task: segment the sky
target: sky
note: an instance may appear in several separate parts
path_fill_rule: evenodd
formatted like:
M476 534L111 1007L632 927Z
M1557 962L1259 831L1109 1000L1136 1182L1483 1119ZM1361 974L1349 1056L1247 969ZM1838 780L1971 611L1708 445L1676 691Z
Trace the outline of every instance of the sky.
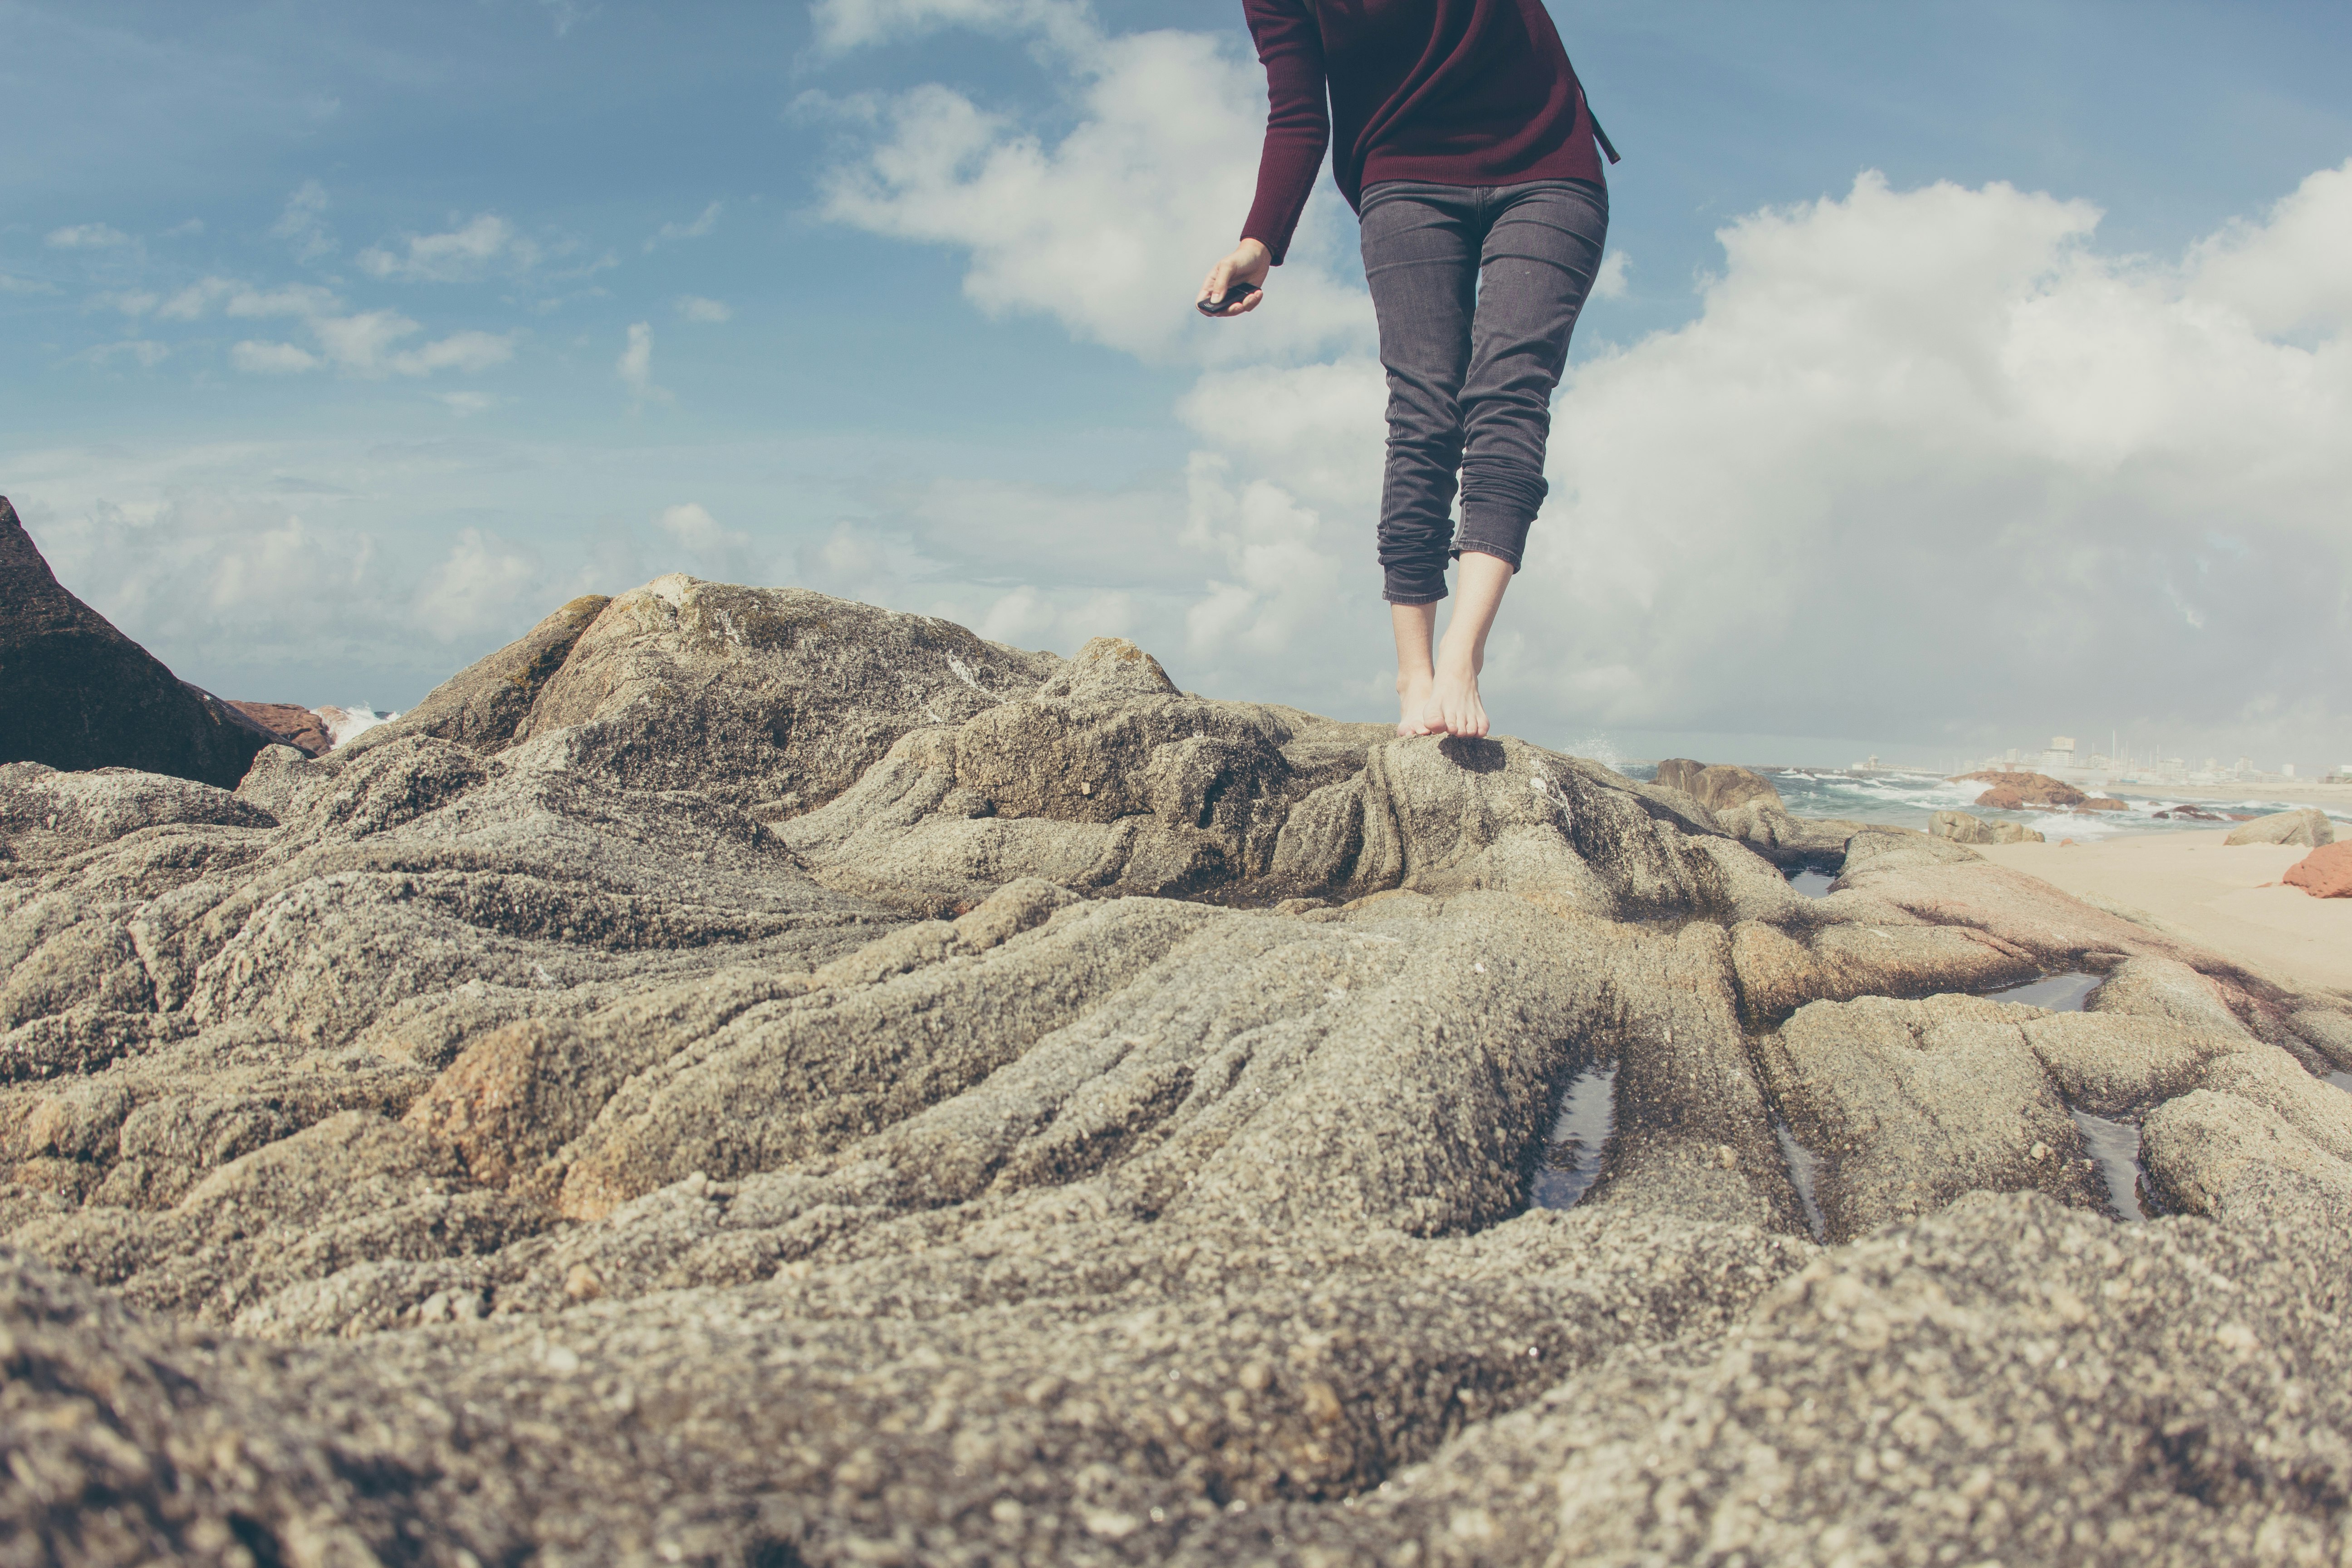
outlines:
M1265 100L1235 0L856 0L681 6L587 0L0 4L0 485L66 584L190 679L232 699L401 708L581 592L619 593L666 573L810 588L959 621L1003 641L1068 654L1097 634L1135 638L1191 690L1392 718L1390 637L1372 552L1384 396L1350 212L1326 179L1262 309L1235 322L1201 321L1190 300L1248 209ZM2339 5L1553 3L1552 13L1616 146L1609 260L1556 403L1548 502L1491 645L1485 689L1500 730L1592 755L1844 764L1870 752L1937 765L2065 733L2150 754L2319 769L2352 762L2352 10Z

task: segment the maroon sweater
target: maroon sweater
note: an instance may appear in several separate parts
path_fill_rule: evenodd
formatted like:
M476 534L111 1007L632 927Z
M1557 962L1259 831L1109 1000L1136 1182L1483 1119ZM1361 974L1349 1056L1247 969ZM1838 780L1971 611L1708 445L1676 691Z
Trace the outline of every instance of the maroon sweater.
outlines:
M1267 75L1270 107L1256 195L1242 234L1265 244L1280 265L1328 146L1332 146L1335 181L1353 207L1366 184L1392 178L1465 185L1498 185L1539 179L1603 180L1591 118L1579 82L1542 0L1243 0L1245 15Z

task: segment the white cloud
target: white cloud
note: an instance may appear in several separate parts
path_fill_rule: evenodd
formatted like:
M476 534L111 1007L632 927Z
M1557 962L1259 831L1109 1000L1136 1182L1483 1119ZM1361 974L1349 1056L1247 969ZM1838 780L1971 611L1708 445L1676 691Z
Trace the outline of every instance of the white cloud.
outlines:
M648 254L662 244L681 239L704 237L713 231L722 210L722 203L714 200L706 206L697 218L688 223L667 222L644 242L643 249Z
M513 338L478 331L462 331L426 344L417 350L391 357L390 367L401 374L422 375L446 369L475 374L506 363L513 357Z
M422 376L444 370L475 373L506 363L513 356L513 337L474 331L459 331L408 351L395 346L423 330L417 322L394 311L382 310L342 316L310 316L306 323L320 346L317 354L284 342L245 342L232 349L232 362L238 369L263 374L296 373L331 365L351 374L370 378L391 374ZM231 313L275 313L257 308L272 303L267 296L257 296L257 309L238 312L233 300Z
M45 237L47 246L58 248L105 248L121 246L130 242L130 236L102 222L58 228Z
M729 532L721 527L709 510L698 503L688 502L666 507L654 519L656 525L675 541L691 550L710 551L748 543L748 535Z
M394 343L422 330L417 322L394 310L380 310L340 317L313 318L310 324L331 362L364 374L382 371Z
M818 0L811 8L820 47L829 52L839 52L945 27L971 27L994 31L1038 32L1072 47L1081 47L1095 31L1089 9L1077 0Z
M700 503L688 502L666 506L653 519L656 527L688 554L697 574L710 579L756 584L769 574L751 537L747 531L727 529Z
M577 23L594 11L594 6L581 4L579 0L540 0L542 8L548 13L557 37L565 37Z
M247 340L235 343L230 352L231 363L235 368L249 374L298 374L319 368L323 362L316 356L296 345L285 342Z
M379 279L409 281L458 281L477 278L499 262L521 270L534 265L541 254L539 247L497 214L481 214L455 229L439 234L404 237L404 250L397 253L375 246L360 253L356 259L362 269Z
M455 417L465 418L484 412L497 405L499 401L495 395L478 391L467 390L437 394L438 399Z
M1623 298L1628 290L1628 274L1632 259L1629 252L1612 247L1607 250L1591 292L1591 298L1597 300L1611 300Z
M158 319L193 321L200 319L224 298L236 291L237 286L228 279L208 277L176 291L169 300L163 301L158 310Z
M689 295L678 298L675 302L676 310L683 320L699 323L725 323L732 319L733 311L725 302L716 300Z
M635 400L641 403L646 400L667 401L671 394L651 383L653 336L649 322L637 322L627 328L626 345L615 363L616 374L629 388Z
M58 291L55 285L40 279L27 279L0 272L0 293L54 293Z
M525 597L541 576L536 558L527 551L508 545L492 535L470 528L462 531L442 563L427 574L414 601L414 617L429 633L446 643L491 635L513 620L515 604Z
M103 366L119 359L134 359L142 368L151 368L167 357L172 351L168 345L152 340L127 340L93 347L72 357L77 360Z
M172 238L198 237L204 233L205 226L202 219L192 216L182 223L163 231L163 237Z
M838 221L885 235L967 252L966 294L989 313L1020 310L1053 315L1077 335L1151 359L1262 357L1371 341L1360 276L1348 277L1339 253L1354 249L1339 214L1313 209L1286 264L1269 281L1266 302L1244 321L1206 322L1191 308L1202 275L1231 247L1252 195L1265 105L1261 68L1221 35L1169 31L1110 37L1066 6L847 6L843 37L885 36L909 14L982 12L1010 26L1040 17L1077 95L1078 123L1052 141L944 86L929 85L887 100L806 106L837 110L852 125L870 116L879 137L824 178L825 212Z
M142 290L121 291L93 296L89 304L94 308L113 309L129 317L136 318L154 310L159 302L160 297L152 292Z
M271 237L292 241L298 259L309 264L333 253L339 247L323 216L330 204L324 186L315 179L307 181L291 195L280 216L269 230Z
M2172 263L2100 251L2094 206L1995 185L1896 191L1867 174L1843 197L1748 216L1721 231L1726 263L1690 324L1591 358L1572 373L1556 407L1549 503L1490 650L1487 684L1507 727L1555 742L1615 731L1883 737L1965 749L2000 733L2155 726L2220 752L2320 738L2352 755L2341 585L2352 574L2342 499L2352 488L2352 164L2315 174L2263 216L2231 226ZM1174 544L1096 589L1129 593L1145 630L1170 635L1158 584L1181 573L1187 679L1208 689L1327 706L1366 704L1387 682L1373 542L1384 433L1369 307L1335 245L1336 203L1320 194L1295 256L1243 330L1204 337L1181 308L1246 205L1265 101L1255 64L1202 34L1104 37L1083 8L1010 0L827 0L816 8L820 41L838 50L945 25L1030 29L1070 94L1052 132L940 86L828 106L864 147L824 186L835 219L964 256L966 294L983 310L1047 312L1079 338L1207 366L1180 410L1200 439ZM942 574L979 584L978 550L908 510L888 528L846 527L802 559L812 580L909 594ZM993 597L958 602L1010 635L1045 626L1095 564L1022 548ZM982 501L966 540L1018 531ZM1609 258L1597 296L1622 297L1630 263Z
M342 309L342 301L331 291L319 286L296 284L262 289L241 287L227 291L226 313L234 317L258 318L279 316L320 317Z
M2240 310L2257 331L2275 334L2315 327L2340 332L2352 328L2352 159L2341 166L2314 173L2258 223L2238 222L2196 248L2190 260L2200 295Z

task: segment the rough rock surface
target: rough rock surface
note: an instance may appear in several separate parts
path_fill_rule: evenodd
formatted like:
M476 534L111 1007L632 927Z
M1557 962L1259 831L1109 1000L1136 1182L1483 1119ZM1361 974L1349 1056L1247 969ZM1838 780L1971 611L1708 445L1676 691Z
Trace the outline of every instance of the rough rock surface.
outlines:
M2319 1074L2352 1064L2352 997L2290 988L1919 833L1801 825L1765 800L1727 809L1511 739L1463 745L1181 692L1143 649L1100 638L1066 662L818 595L666 580L593 610L574 605L441 689L401 731L315 759L269 747L232 793L144 773L0 770L0 1520L24 1561L286 1563L2333 1562L2350 1551L2352 1098ZM1615 1119L1598 1184L1573 1210L1530 1209L1528 1192L1565 1088L1588 1069L1614 1071ZM2119 1223L2077 1117L2137 1124L2155 1223ZM2107 977L2081 1014L1969 994L2070 969ZM1835 858L1827 897L1800 898L1749 836Z
M2004 820L1989 822L1966 813L1946 810L1933 814L1929 830L1930 836L1964 844L1997 844L2046 841L2044 835L2021 824Z
M2231 830L2224 841L2226 845L2287 845L2317 847L2331 845L2335 839L2333 826L2325 812L2315 807L2306 807L2253 818Z
M1657 784L1684 792L1712 810L1720 811L1759 801L1785 805L1775 785L1752 770L1731 764L1704 764L1689 759L1668 759L1658 764Z
M2334 843L2315 849L2284 872L2280 879L2286 885L2299 887L2315 898L2352 898L2352 841Z
M333 749L334 742L325 720L312 710L293 704L232 701L229 705L272 733L281 742L313 758Z
M1990 785L1974 804L1990 809L2066 808L2086 804L2090 797L2077 788L2044 775L2030 772L1989 770L1957 776L1949 782L1982 782Z
M28 762L71 771L121 766L233 788L257 752L280 738L231 705L176 679L163 664L59 584L5 496L0 498L0 763Z

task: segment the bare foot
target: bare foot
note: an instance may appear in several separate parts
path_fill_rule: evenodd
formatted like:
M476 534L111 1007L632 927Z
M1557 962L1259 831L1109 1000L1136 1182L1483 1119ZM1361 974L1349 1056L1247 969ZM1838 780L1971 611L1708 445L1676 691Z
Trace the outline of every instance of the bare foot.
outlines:
M1423 673L1416 675L1399 675L1397 681L1401 716L1396 727L1398 735L1408 737L1436 732L1426 720L1433 681L1432 674Z
M1484 738L1489 731L1488 719L1481 700L1478 685L1478 661L1456 659L1441 651L1429 696L1422 711L1425 731L1470 738Z

